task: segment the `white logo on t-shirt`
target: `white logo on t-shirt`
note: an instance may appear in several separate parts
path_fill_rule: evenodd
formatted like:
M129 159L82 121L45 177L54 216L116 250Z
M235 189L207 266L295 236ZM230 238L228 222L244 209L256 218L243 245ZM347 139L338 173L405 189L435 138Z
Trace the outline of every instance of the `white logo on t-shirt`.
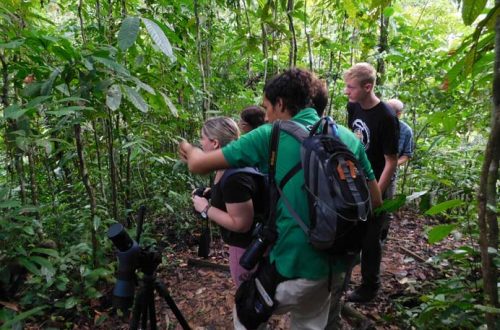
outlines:
M360 140L364 146L366 151L367 149L368 151L370 144L370 131L368 127L365 122L360 119L355 119L352 125L352 129L355 134Z

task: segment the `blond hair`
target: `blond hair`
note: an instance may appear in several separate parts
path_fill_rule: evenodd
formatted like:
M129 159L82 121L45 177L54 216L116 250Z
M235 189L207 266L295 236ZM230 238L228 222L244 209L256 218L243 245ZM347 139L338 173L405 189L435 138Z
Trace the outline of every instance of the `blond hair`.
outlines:
M357 80L361 86L362 86L368 83L375 85L376 79L376 70L371 64L364 62L361 63L358 63L353 66L344 73L344 80L348 80L353 79Z
M223 147L232 141L238 139L240 135L240 132L238 126L234 120L228 117L214 117L206 120L203 126L201 131L203 135L212 140L218 140L220 147Z

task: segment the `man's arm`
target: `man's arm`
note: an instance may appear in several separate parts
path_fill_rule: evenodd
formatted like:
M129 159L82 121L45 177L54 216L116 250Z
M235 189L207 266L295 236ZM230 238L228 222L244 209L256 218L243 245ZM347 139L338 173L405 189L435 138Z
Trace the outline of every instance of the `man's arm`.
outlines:
M384 193L386 189L389 185L392 177L396 169L397 165L397 154L392 154L390 155L384 155L385 161L385 165L382 173L378 182L378 186L382 194Z
M400 166L404 164L409 161L410 157L406 155L402 155L402 156L398 158L397 165L398 166Z
M404 138L404 142L401 155L398 159L398 161L397 165L399 166L404 164L409 161L413 154L413 132L410 127L408 127L405 123L405 127L407 127L407 130L403 133L402 129L399 134L405 134ZM403 125L404 123L400 124Z
M186 141L182 141L179 145L179 154L181 158L188 166L189 171L193 173L202 174L206 174L214 170L220 169L229 168L230 166L223 155L222 151L219 149L209 152L205 152L200 149L193 146Z
M374 209L382 205L383 202L382 199L381 193L376 180L369 180L367 183L369 188L372 205Z

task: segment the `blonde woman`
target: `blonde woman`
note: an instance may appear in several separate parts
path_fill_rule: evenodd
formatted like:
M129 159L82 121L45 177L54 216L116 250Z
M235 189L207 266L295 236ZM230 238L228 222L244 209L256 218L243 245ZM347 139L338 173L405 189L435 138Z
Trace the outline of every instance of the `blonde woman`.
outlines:
M239 259L252 239L252 230L254 226L254 219L260 216L263 212L265 203L263 190L265 186L264 178L250 171L240 170L222 170L215 171L214 185L211 187L210 200L193 194L192 198L194 207L202 216L209 219L219 225L224 242L229 245L229 264L232 278L237 288L251 273L239 265ZM235 121L227 117L216 117L206 120L201 131L200 145L205 152L220 149L232 141L238 139L240 132Z

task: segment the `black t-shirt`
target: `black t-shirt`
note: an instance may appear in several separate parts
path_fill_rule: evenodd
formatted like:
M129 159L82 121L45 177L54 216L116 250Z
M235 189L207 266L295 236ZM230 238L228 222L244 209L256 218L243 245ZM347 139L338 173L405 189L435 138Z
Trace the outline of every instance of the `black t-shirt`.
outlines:
M262 222L265 206L265 181L264 177L247 173L238 172L229 176L225 181L223 189L221 189L220 182L212 186L211 193L211 205L226 212L226 203L241 203L252 199L254 210L254 223L249 231L245 233L238 233L230 231L220 226L221 234L224 242L230 245L237 246L245 248L252 242L252 232L256 221Z
M398 154L399 128L399 122L397 118L388 106L384 102L380 102L374 107L370 109L362 109L359 103L348 103L347 107L348 115L348 125L351 129L361 141L365 147L366 152L377 180L379 180L385 165L385 160L384 155Z

